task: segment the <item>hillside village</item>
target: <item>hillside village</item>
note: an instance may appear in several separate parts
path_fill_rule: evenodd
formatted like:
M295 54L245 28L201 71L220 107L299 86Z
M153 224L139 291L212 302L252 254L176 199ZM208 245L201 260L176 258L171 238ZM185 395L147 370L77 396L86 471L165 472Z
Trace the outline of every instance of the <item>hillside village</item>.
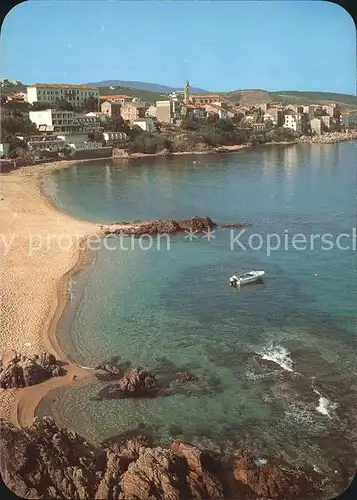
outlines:
M229 94L192 92L188 80L183 89L166 94L138 91L130 95L122 94L116 86L105 88L88 85L54 84L37 84L25 86L19 82L1 79L1 131L0 154L2 158L28 163L36 160L47 159L116 156L138 153L201 152L243 144L296 141L302 138L308 141L323 140L323 136L334 134L334 139L357 130L357 107L343 107L340 103L329 101L325 103L305 104L289 102L281 99L264 101L264 92L256 91L253 105L242 92L237 91Z

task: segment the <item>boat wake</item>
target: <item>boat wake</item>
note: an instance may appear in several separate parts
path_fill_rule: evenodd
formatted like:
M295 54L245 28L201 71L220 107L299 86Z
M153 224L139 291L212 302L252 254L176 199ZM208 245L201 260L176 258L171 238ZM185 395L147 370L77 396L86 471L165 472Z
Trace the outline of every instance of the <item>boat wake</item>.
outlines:
M274 346L273 344L259 351L254 351L263 359L273 361L285 370L293 373L293 362L290 356L289 351L282 346L278 345Z

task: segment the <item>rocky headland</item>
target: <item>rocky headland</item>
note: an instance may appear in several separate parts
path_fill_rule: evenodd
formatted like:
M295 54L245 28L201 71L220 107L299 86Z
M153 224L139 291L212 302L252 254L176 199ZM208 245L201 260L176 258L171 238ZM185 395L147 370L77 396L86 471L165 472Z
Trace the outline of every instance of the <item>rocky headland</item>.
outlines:
M2 475L7 486L19 496L35 499L39 498L137 500L164 500L253 499L302 500L324 498L320 492L321 480L318 474L307 470L293 470L285 464L268 456L255 461L245 450L238 450L231 456L205 451L184 442L175 441L167 448L153 446L143 435L124 441L119 439L100 446L95 446L87 442L76 433L70 430L59 428L50 417L37 418L29 427L20 430L7 422L1 421L0 451Z

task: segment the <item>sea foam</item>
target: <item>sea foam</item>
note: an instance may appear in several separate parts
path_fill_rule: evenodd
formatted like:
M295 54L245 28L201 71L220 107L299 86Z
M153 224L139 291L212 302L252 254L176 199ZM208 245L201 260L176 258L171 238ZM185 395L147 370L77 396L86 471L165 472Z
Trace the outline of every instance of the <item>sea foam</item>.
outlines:
M261 350L255 352L263 359L273 361L284 369L288 371L293 372L293 362L290 356L289 351L282 346L276 345L277 346L271 345L268 347L266 347Z
M332 417L330 413L330 411L336 409L338 405L337 404L332 402L328 399L323 396L320 395L318 407L317 405L316 410L323 415L327 416L328 418L332 419Z

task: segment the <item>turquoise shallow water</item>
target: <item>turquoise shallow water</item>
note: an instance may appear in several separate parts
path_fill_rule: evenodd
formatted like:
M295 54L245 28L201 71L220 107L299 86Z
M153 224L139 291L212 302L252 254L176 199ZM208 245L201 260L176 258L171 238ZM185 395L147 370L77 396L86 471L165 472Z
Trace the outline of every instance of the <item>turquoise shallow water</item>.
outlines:
M332 145L305 145L248 150L224 156L202 156L111 163L95 162L57 171L46 180L44 188L57 206L76 217L105 222L154 218L183 218L195 215L208 215L218 222L249 222L253 225L242 235L241 241L247 248L249 236L258 232L265 243L270 232L281 236L302 233L308 238L313 234L331 233L331 241L344 232L341 245L350 245L348 249L321 250L317 238L314 248L306 251L280 248L268 255L266 244L259 250L243 249L231 242L240 230L217 229L211 242L201 236L190 241L183 235L172 236L168 250L162 238L160 251L155 241L150 251L141 250L138 240L111 238L110 243L116 250L103 249L92 255L91 264L70 281L71 300L58 326L58 338L78 363L91 366L117 355L136 366L141 365L161 373L183 370L193 371L201 379L198 387L178 387L173 395L150 400L95 401L102 383L59 392L53 400L42 405L39 412L52 412L60 423L74 428L94 441L142 426L162 442L178 437L212 446L230 446L243 440L282 453L291 461L313 463L329 471L330 461L320 450L329 427L348 417L348 405L339 396L338 386L347 378L356 379L355 340L356 312L356 253L352 246L352 230L355 225L355 143L341 143ZM298 371L308 380L320 376L327 365L335 386L322 395L330 401L329 417L317 411L319 394L309 394L317 402L305 407L298 394L284 400L273 382ZM227 285L232 272L263 268L266 272L265 284L233 289ZM276 360L267 372L258 360L265 356Z

